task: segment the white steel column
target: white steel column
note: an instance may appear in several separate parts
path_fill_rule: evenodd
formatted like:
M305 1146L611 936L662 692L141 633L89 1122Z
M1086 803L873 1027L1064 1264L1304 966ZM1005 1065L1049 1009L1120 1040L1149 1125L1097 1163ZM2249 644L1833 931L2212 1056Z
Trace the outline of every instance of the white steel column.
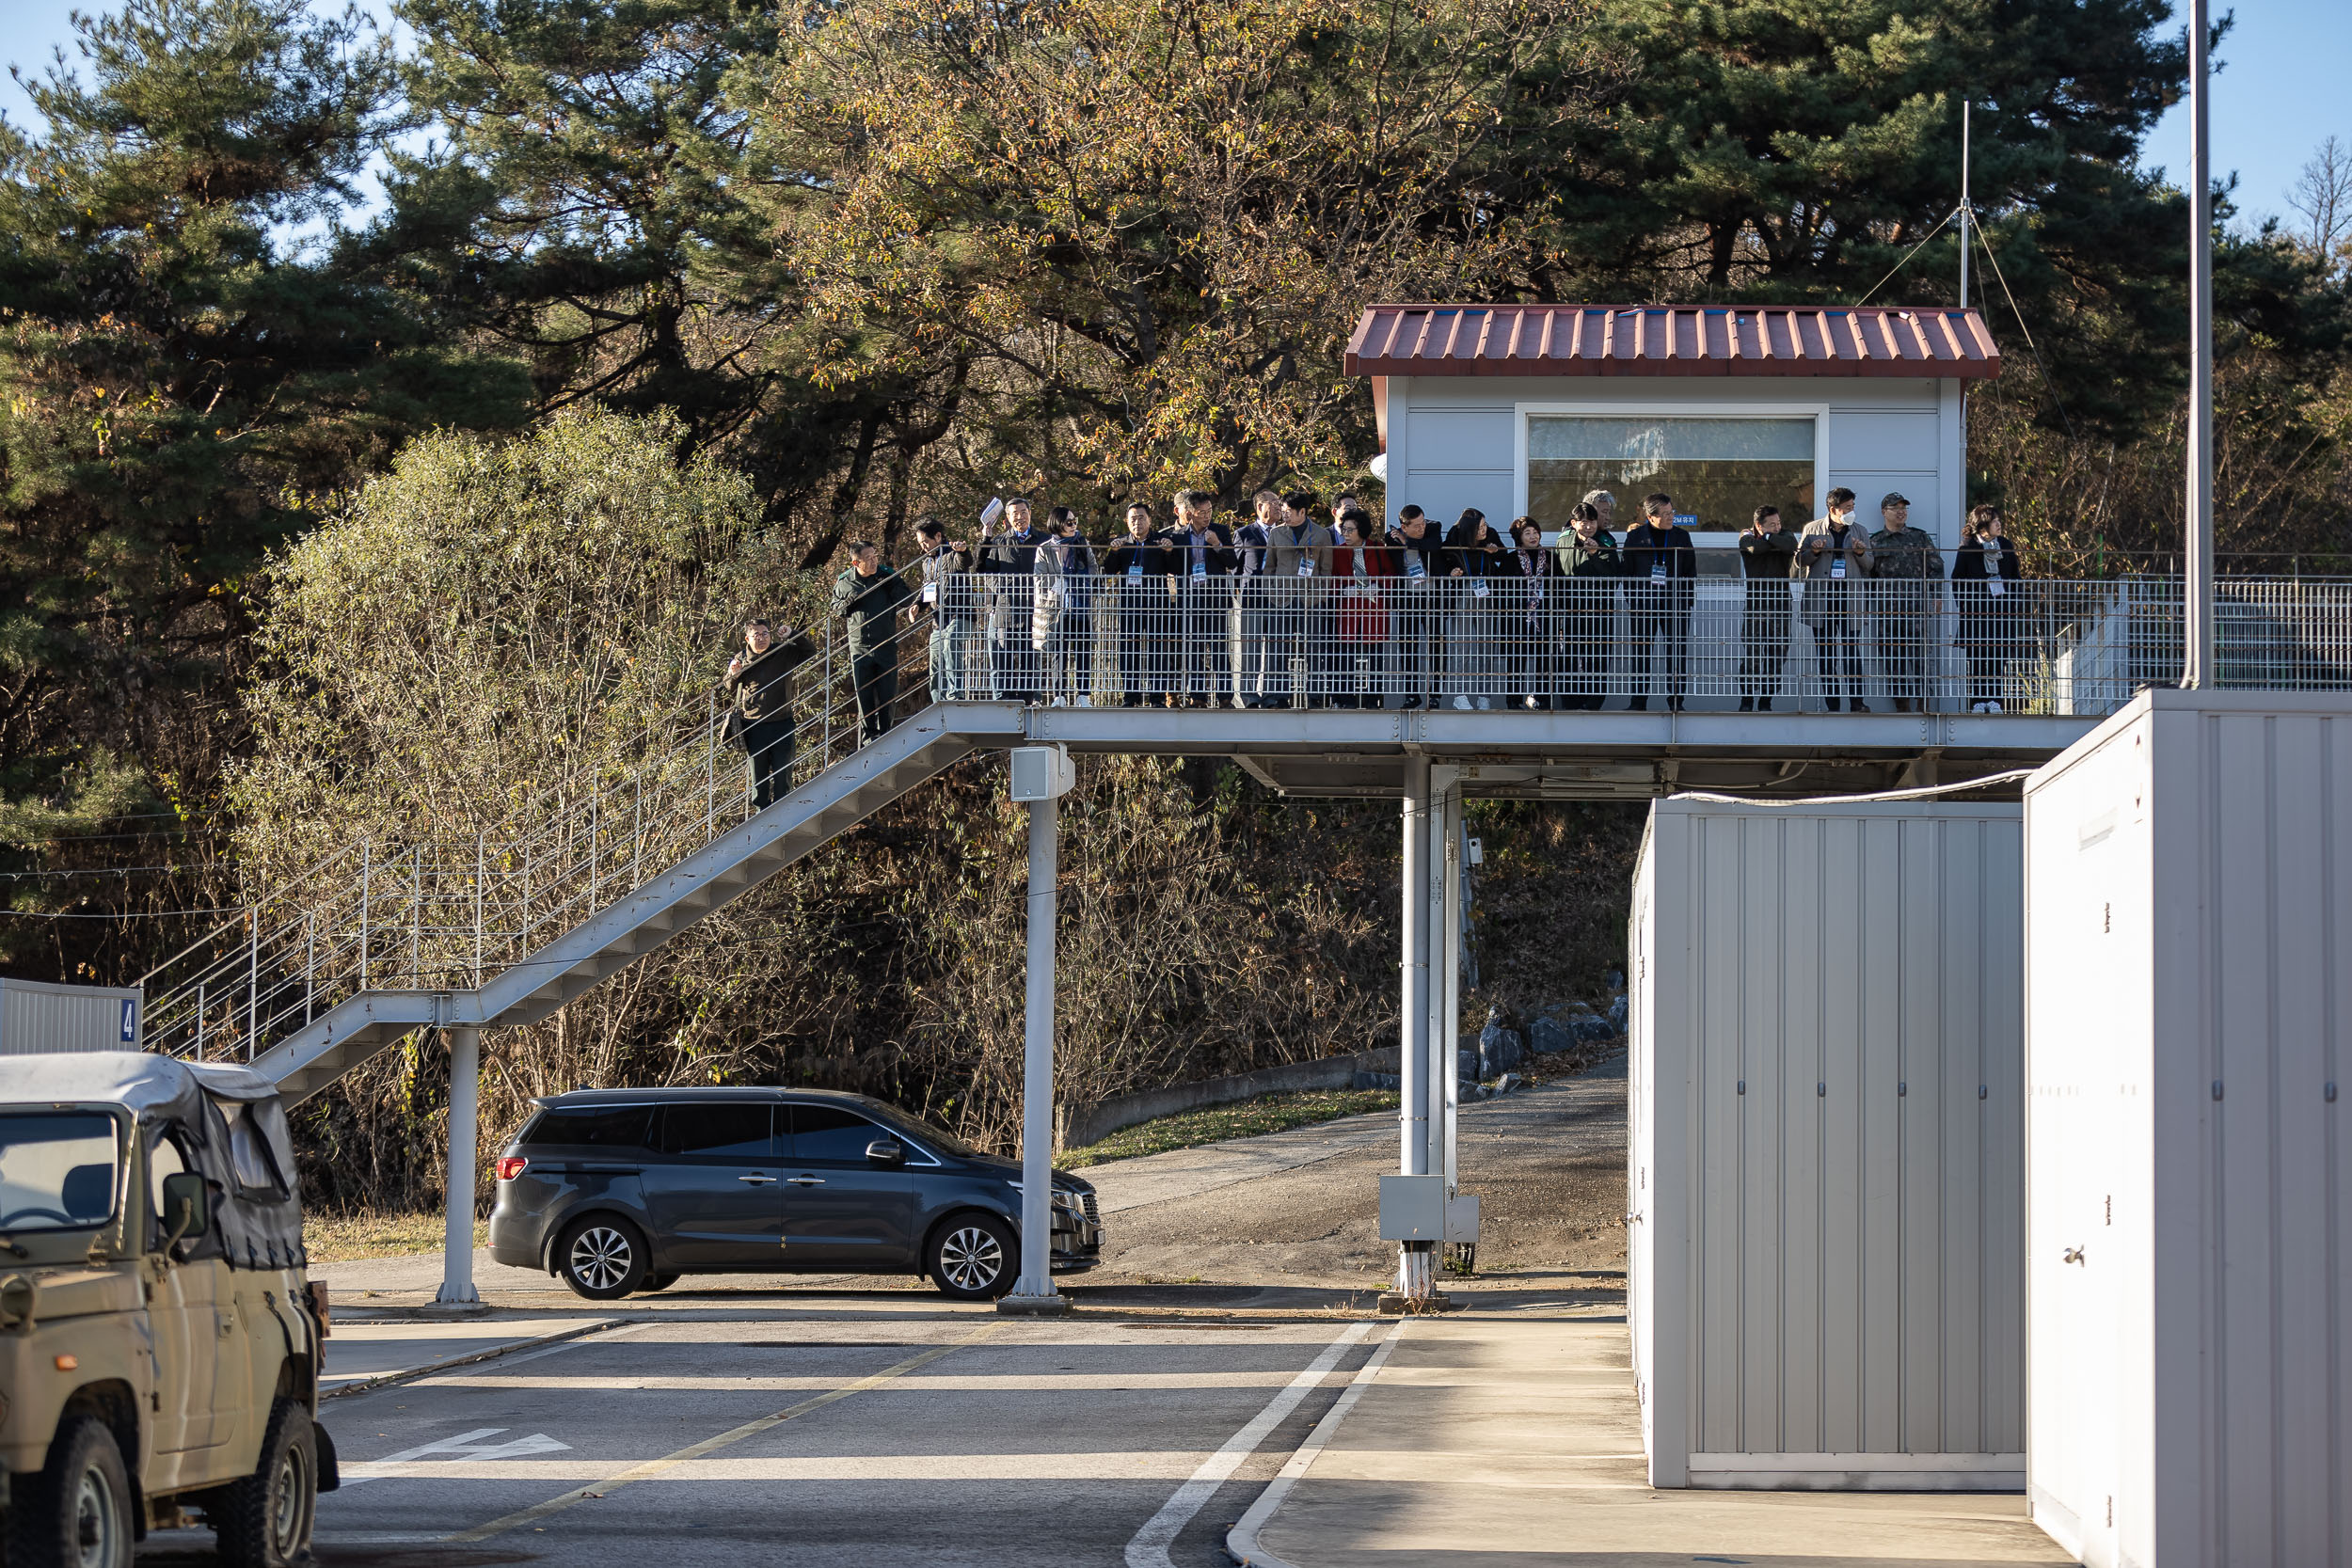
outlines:
M480 1305L472 1275L473 1235L478 1131L479 1028L464 1026L449 1028L450 1062L444 1277L436 1296L437 1306L468 1307Z
M1050 1273L1053 1127L1058 798L1029 800L1028 882L1026 911L1026 993L1024 1068L1023 1174L1020 1278L1005 1305L1011 1310L1051 1310L1068 1304L1056 1291Z
M1432 1171L1442 1174L1449 1200L1457 1188L1456 1131L1459 1098L1459 1029L1463 963L1463 799L1457 775L1438 791L1438 831L1442 836L1444 863L1439 897L1444 915L1433 949L1443 957L1441 979L1433 989L1440 1009L1438 1026L1432 1031L1437 1102Z
M1425 758L1408 757L1405 764L1403 811L1402 943L1399 1074L1401 1089L1400 1128L1400 1175L1430 1175L1431 1082L1428 1064L1431 1030L1430 875L1431 822L1430 765ZM1434 1250L1429 1243L1401 1241L1396 1290L1406 1298L1426 1298L1434 1289Z
M2208 0L2191 0L2188 21L2191 157L2191 232L2189 298L2191 367L2187 438L2185 531L2185 658L2181 686L2192 689L2213 684L2215 670L2214 575L2212 498L2212 403L2213 393L2209 122L2211 76L2208 63Z

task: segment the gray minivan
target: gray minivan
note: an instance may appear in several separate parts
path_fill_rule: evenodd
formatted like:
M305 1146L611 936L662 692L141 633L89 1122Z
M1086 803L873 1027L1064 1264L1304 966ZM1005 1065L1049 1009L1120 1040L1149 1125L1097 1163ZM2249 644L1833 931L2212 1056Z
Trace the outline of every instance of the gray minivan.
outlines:
M599 1301L665 1288L690 1273L920 1274L953 1299L980 1300L1006 1294L1018 1276L1021 1168L871 1097L817 1090L763 1088L671 1088L653 1090L583 1090L536 1100L537 1110L496 1163L497 1201L489 1225L489 1247L499 1263L552 1272L580 1295ZM1054 1172L1052 1270L1082 1272L1100 1261L1100 1227L1094 1189L1076 1176Z

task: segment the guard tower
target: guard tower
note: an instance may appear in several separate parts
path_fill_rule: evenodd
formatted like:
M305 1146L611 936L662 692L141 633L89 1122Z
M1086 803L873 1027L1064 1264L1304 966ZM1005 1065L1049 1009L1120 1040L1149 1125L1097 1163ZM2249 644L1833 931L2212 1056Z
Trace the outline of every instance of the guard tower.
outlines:
M1963 400L1966 383L1997 375L2001 357L1976 310L1932 308L1399 304L1366 309L1345 352L1347 373L1370 377L1387 466L1389 511L1411 501L1443 523L1474 505L1496 523L1525 514L1556 530L1587 490L1607 488L1619 498L1621 530L1642 493L1667 491L1701 549L1728 551L1756 504L1776 503L1792 525L1823 514L1827 490L1841 485L1857 492L1861 520L1876 527L1878 499L1898 490L1912 502L1911 523L1930 530L1947 551L1958 544L1965 504ZM1735 557L1702 555L1703 576L1736 574Z

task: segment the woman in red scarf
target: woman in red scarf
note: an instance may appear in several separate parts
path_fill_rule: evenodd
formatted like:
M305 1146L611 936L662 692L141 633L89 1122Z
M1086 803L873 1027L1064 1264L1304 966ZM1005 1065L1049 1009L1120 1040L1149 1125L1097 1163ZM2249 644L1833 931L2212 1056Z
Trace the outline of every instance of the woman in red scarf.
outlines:
M1393 550L1374 542L1370 515L1351 507L1340 516L1340 542L1332 550L1332 573L1339 589L1338 634L1340 657L1334 706L1354 708L1375 706L1381 685L1382 653L1389 632L1387 598L1402 573Z

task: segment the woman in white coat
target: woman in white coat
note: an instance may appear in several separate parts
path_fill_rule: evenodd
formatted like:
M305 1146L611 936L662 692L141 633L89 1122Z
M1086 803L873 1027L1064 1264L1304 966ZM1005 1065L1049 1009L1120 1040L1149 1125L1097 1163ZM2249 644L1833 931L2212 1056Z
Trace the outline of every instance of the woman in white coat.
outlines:
M1092 597L1098 568L1091 547L1079 532L1077 515L1069 507L1054 507L1048 515L1047 535L1038 548L1032 570L1031 645L1041 659L1045 689L1051 705L1091 706L1093 632Z

